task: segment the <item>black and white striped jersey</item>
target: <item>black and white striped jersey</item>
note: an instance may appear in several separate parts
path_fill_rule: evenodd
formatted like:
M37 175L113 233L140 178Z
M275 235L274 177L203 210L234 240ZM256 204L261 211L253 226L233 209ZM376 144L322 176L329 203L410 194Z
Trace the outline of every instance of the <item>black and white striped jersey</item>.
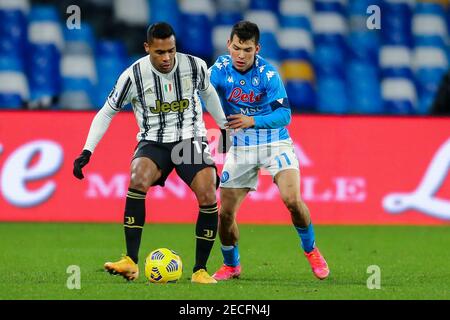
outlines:
M137 136L137 141L148 140L164 143L174 142L189 138L206 136L206 131L202 113L202 108L198 93L207 89L210 84L206 64L202 59L178 52L175 58L175 65L171 72L166 74L161 73L152 66L148 55L138 60L123 72L117 81L107 100L108 105L116 112L120 111L126 104L131 103L140 131Z

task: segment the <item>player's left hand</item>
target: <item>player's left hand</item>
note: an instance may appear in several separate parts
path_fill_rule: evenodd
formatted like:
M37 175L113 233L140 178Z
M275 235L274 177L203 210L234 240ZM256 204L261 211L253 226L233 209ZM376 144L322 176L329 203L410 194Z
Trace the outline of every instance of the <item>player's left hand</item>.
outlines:
M84 178L84 176L82 172L82 168L87 165L89 161L92 154L91 151L85 149L82 152L79 156L79 157L74 160L73 166L73 173L76 178L80 179L80 180Z
M231 129L244 129L252 127L255 125L254 118L241 114L233 114L235 115L230 115L227 117L228 121L225 125L226 128Z

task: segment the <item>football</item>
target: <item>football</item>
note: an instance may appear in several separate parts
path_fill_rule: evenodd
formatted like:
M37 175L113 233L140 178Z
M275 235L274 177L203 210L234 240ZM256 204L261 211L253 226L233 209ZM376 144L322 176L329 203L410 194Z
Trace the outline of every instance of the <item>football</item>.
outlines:
M155 283L173 283L180 279L182 272L182 262L180 257L175 251L165 248L160 248L151 252L147 257L145 261L145 275L150 282Z

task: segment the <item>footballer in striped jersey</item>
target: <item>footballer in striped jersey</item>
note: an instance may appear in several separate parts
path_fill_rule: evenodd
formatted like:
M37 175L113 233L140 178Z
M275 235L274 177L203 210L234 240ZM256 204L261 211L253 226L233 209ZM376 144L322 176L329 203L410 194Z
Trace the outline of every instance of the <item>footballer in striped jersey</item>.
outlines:
M219 127L223 129L226 121L217 93L210 83L206 63L199 58L177 52L175 35L171 26L163 21L150 26L147 31L147 41L143 44L147 55L134 63L121 74L104 105L94 118L90 128L86 143L81 154L74 162L74 174L79 180L83 178L82 168L87 164L96 146L106 131L112 119L126 104L131 103L139 129L137 136L138 143L131 164L130 182L125 205L124 226L127 251L127 255L117 262L108 262L103 266L109 273L121 275L128 280L134 280L139 276L138 257L142 231L145 221L145 200L147 192L151 186L162 185L174 168L180 177L193 191L199 204L199 213L196 224L196 252L195 263L191 282L208 284L217 282L207 272L206 265L217 233L218 211L215 191L218 185L217 170L209 152L202 112L201 97L207 110L215 120Z

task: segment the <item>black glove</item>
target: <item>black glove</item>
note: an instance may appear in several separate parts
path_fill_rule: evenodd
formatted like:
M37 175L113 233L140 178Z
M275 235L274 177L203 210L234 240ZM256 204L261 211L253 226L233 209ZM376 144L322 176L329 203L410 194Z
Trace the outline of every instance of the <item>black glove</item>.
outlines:
M89 161L92 153L88 150L83 150L79 157L78 158L74 160L74 164L73 173L75 177L79 179L83 179L84 177L83 172L82 174L82 169Z
M232 141L230 133L230 130L222 129L221 130L221 135L218 144L218 152L221 153L227 153L229 149L231 146Z

